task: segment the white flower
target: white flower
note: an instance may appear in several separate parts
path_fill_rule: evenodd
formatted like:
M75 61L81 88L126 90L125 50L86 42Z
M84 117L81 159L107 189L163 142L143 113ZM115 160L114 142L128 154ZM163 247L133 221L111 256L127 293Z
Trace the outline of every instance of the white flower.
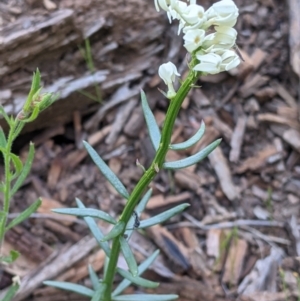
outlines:
M226 50L222 56L221 55L222 60L221 67L221 71L227 71L232 69L236 67L240 64L240 59L239 57L234 51L230 50Z
M237 6L235 4L232 0L222 0L212 5L205 13L205 16L206 14L208 20L206 26L208 27L211 25L226 26L233 27L236 23L238 15L239 15Z
M237 33L235 29L227 26L216 26L215 28L216 32L208 35L206 36L202 45L204 49L207 49L211 47L216 47L220 46L228 49L235 45L236 37L237 37Z
M159 75L168 87L167 98L171 99L172 98L176 96L176 93L173 86L173 82L175 81L176 77L176 76L180 76L175 65L171 62L167 62L169 63L162 64L159 68L158 73Z
M185 41L184 46L187 50L187 51L191 53L201 46L204 40L205 35L205 31L201 29L195 29L187 31L183 37L184 41Z
M205 16L204 13L204 9L202 6L195 4L190 4L190 5L186 7L186 9L182 12L181 17L183 18L185 22L191 25L197 24L201 22L201 20L203 24L203 20ZM206 21L206 18L205 19Z
M222 57L214 53L211 53L207 54L196 54L197 59L201 62L193 68L193 70L198 71L199 71L211 74L215 74L220 72L221 69Z

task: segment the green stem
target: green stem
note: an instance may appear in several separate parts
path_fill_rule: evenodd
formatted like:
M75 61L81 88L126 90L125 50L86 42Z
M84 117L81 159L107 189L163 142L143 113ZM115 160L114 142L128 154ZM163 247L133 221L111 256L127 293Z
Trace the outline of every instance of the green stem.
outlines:
M10 169L11 158L10 156L13 142L16 136L15 135L15 130L19 128L22 124L16 120L14 120L11 125L9 132L7 141L5 149L5 153L3 153L4 159L4 166L5 170L4 181L4 190L3 211L3 215L0 222L0 261L1 263L2 251L2 246L5 234L5 229L10 206L11 184L11 167Z
M192 70L195 60L193 60L190 67L190 71L187 77L177 92L176 96L171 101L167 112L166 117L162 131L161 142L151 165L146 171L135 187L130 196L121 215L120 220L127 224L132 216L133 212L143 193L156 175L162 167L167 153L168 152L174 125L181 106L188 93L199 76L199 73ZM110 255L106 276L105 274L104 282L107 286L103 298L107 301L111 301L111 295L114 277L120 250L119 236L113 240L111 256Z

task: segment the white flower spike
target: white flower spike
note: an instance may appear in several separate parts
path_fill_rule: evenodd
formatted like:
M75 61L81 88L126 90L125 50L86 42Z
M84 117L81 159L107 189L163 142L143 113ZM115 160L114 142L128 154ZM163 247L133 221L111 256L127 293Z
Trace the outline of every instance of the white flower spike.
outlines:
M176 93L173 86L173 82L175 81L176 77L176 76L180 76L175 65L171 62L167 62L169 63L162 64L159 68L158 73L159 75L168 87L167 98L171 99L176 96Z

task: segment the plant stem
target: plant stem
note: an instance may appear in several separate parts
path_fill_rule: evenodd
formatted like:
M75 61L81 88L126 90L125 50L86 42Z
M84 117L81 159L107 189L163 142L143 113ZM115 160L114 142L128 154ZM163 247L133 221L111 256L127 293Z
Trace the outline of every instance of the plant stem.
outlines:
M199 76L199 72L194 72L190 66L190 71L187 77L177 92L176 96L171 100L166 116L162 132L160 144L152 163L150 167L146 171L135 187L130 196L121 215L120 220L127 224L132 216L133 212L143 193L156 175L162 167L167 153L168 152L174 125L176 119L183 102L188 93ZM113 240L111 256L110 257L106 275L103 282L107 285L107 287L103 296L105 301L111 301L111 297L113 282L120 250L119 236ZM192 66L194 65L195 60L192 60Z
M0 262L1 264L2 251L2 247L5 234L5 228L9 211L10 204L11 186L11 170L10 166L11 160L11 155L10 157L12 145L15 137L15 131L21 124L16 120L15 120L11 122L11 123L7 141L5 149L5 152L3 152L4 160L5 173L4 178L5 176L4 183L5 183L4 188L3 212L3 215L0 222Z

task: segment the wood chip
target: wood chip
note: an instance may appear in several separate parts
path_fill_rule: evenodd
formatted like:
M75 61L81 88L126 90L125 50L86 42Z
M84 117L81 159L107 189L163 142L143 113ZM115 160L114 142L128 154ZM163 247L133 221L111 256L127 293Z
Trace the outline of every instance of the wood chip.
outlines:
M188 249L179 241L165 228L159 225L156 225L146 229L147 232L155 242L166 255L171 262L173 262L173 270L177 272L177 273L181 273L188 270L190 266L190 263L188 259Z
M238 288L238 293L247 296L252 294L258 292L264 291L275 292L277 276L276 275L276 268L281 260L284 254L283 250L277 247L272 247L270 255L263 259L259 259L256 263L250 274L245 277L241 283Z
M247 171L248 170L252 170L254 171L259 169L265 166L267 162L267 159L277 153L277 148L273 145L268 145L262 150L258 152L255 156L247 158L235 171L237 173L243 173Z
M289 5L290 27L289 34L290 56L290 64L292 67L295 73L300 77L300 40L299 36L300 28L300 19L299 15L300 7L300 1L298 0L289 0Z
M239 117L238 118L235 129L234 129L230 144L231 148L230 155L229 157L231 162L238 162L240 156L241 148L246 127L247 121L247 120L246 116L243 115Z
M76 216L64 215L58 214L51 211L51 209L53 209L66 208L61 203L53 199L47 198L48 197L43 197L41 198L42 202L41 206L38 208L37 212L45 214L52 214L57 216L59 218L56 220L60 220L62 224L63 224L67 226L72 224L77 218Z
M296 150L299 152L300 152L300 133L294 129L289 129L285 131L282 137L283 137L284 140L289 144Z
M232 201L239 199L239 194L237 189L233 183L232 180L231 173L226 159L220 147L218 147L208 156L210 162L212 166L215 171L218 178L219 179L222 190L228 199Z
M164 197L164 195L160 194L150 198L149 202L147 204L146 208L151 210L174 204L174 205L183 202L187 202L191 200L192 194L188 192L184 192L177 195L172 196Z
M242 270L244 264L245 258L248 248L247 242L245 240L241 239L237 239L233 238L231 242L224 269L225 269L222 279L223 283L229 283L233 285L237 285L239 281Z
M239 90L243 98L246 98L253 94L257 89L263 86L268 83L269 79L269 77L265 76L263 76L257 73L242 86L241 86Z

